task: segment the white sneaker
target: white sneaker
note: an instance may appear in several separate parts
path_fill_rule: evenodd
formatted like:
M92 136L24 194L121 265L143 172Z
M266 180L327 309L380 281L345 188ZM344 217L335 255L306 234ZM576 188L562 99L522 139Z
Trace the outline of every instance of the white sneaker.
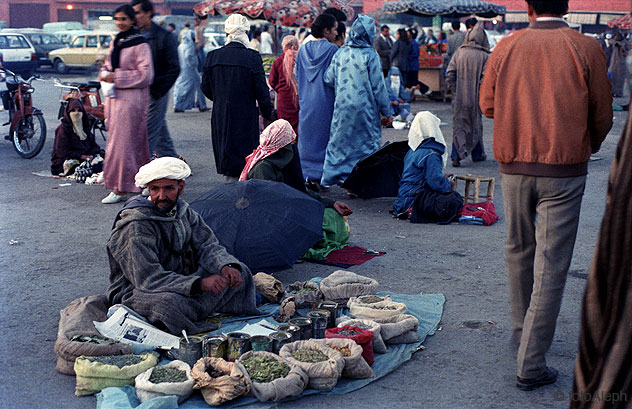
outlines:
M101 201L104 204L112 204L124 201L127 199L127 195L118 195L113 192L109 192L111 193Z

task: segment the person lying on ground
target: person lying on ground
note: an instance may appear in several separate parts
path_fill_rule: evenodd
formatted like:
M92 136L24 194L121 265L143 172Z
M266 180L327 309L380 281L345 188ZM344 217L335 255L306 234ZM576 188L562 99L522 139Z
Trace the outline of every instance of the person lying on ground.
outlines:
M311 196L315 199L334 209L342 216L350 215L353 211L344 203L320 196L316 193L305 188L299 155L296 145L296 135L290 123L283 119L279 119L268 126L262 133L260 137L260 145L246 159L246 164L240 176L241 181L253 179L267 180L281 182Z
M443 171L447 162L446 144L439 126L441 120L427 110L416 115L411 125L408 135L410 149L404 157L404 167L397 197L393 205L393 215L399 218L406 219L410 213L415 197L425 190L430 190L442 193L449 193L452 189L451 182L444 176Z
M124 304L146 318L150 323L173 334L180 333L183 328L191 334L212 330L211 326L203 321L215 312L252 315L261 313L256 308L254 281L248 268L231 255L219 243L214 233L197 213L181 198L190 169L184 161L176 158L163 157L154 160L140 168L135 177L135 184L141 188L148 187L149 197L140 195L129 200L117 216L107 246L110 269L110 285L106 293L110 304Z
M103 152L97 143L91 130L88 117L82 103L76 99L70 99L66 105L60 125L56 128L54 145L51 156L51 174L56 175L64 174L68 175L73 173L75 167L79 165L86 160L91 160L97 155L103 156Z

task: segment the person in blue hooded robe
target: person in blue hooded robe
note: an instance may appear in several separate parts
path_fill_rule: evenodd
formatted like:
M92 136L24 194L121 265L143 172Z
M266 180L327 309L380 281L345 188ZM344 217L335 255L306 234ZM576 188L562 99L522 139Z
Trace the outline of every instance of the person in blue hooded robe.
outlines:
M312 34L316 39L301 46L297 55L295 67L295 74L298 85L299 111L298 142L298 149L304 178L312 182L320 183L327 144L330 138L330 128L333 112L334 90L324 84L323 77L338 47L332 43L336 36L337 21L332 15L324 14L317 17L311 27Z
M391 67L385 80L385 83L390 101L395 115L400 115L402 121L406 121L407 117L411 114L411 107L410 103L411 99L411 93L404 88L405 80L402 76L401 73L397 67Z
M342 183L351 172L355 164L361 159L377 151L381 144L381 126L380 113L392 120L393 113L384 81L379 56L373 46L376 33L375 20L365 15L359 15L351 27L346 45L337 51L325 75L325 82L335 90L335 98L330 140L327 146L321 183L324 187Z
M412 123L408 136L408 144L410 148L404 158L404 167L398 192L398 196L393 205L393 216L403 218L407 218L416 196L424 190L430 190L441 193L448 193L453 189L450 182L443 173L447 161L446 144L440 128L440 119L428 111L417 113Z

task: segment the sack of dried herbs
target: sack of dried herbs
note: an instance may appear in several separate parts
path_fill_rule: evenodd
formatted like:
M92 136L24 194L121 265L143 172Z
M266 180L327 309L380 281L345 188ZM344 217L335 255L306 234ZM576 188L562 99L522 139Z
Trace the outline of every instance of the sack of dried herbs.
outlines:
M178 404L189 398L193 391L193 386L195 382L191 374L191 368L187 363L179 360L175 360L161 366L156 366L136 376L135 381L136 392L138 397L141 402L147 401L156 397L174 395L178 397Z
M348 300L349 298L364 295L375 294L378 288L378 282L371 278L359 275L350 271L338 270L322 280L320 284L320 289L326 299L335 301L344 300Z
M357 297L350 298L347 304L351 316L355 318L364 319L368 319L385 318L407 313L407 308L405 304L392 301L392 300L389 296L381 297L370 295L371 296Z
M193 379L195 380L194 389L199 389L206 403L212 406L218 406L226 402L246 394L250 391L250 385L247 379L247 374L237 365L233 362L229 362L221 358L203 357L196 362L191 372Z
M151 351L136 355L132 354L126 355L102 356L82 356L77 358L74 365L74 370L76 374L76 383L75 396L81 396L88 395L96 393L107 387L116 386L133 385L136 376L157 365L158 361L158 353Z
M283 358L287 359L290 363L303 369L309 378L308 387L319 390L331 390L336 384L341 375L344 364L344 360L340 352L325 346L314 340L303 340L284 345L278 354Z
M366 362L370 365L372 365L374 361L373 342L373 332L353 326L342 326L344 327L331 328L325 331L325 339L336 338L345 338L350 339L362 347L363 350L362 355Z
M342 371L342 377L347 378L360 379L371 378L375 377L374 372L362 356L363 350L361 346L351 339L341 338L331 338L327 339L313 340L336 350L341 353L345 364Z
M54 348L57 358L56 370L61 373L69 375L75 375L74 364L77 357L82 356L99 356L133 354L134 350L132 346L102 337L94 326L93 321L105 321L107 317L108 302L105 295L78 298L67 305L60 313L57 338Z
M388 344L396 344L413 343L419 341L418 328L419 320L415 317L409 314L399 314L401 315L383 318L375 318L374 320L381 325L381 333L385 343Z
M256 290L263 295L266 300L271 303L279 303L282 298L284 294L283 285L280 281L272 276L262 272L259 272L252 277L254 281Z
M303 308L312 307L313 303L323 299L323 296L317 283L311 281L301 282L298 281L287 286L284 298L294 297L294 300L296 308Z
M298 366L294 365L286 360L275 354L263 351L249 351L239 357L235 364L239 368L247 374L247 380L250 386L250 394L262 402L269 401L279 401L288 397L295 397L301 395L307 384L309 379L306 373Z
M373 332L373 352L382 354L387 352L387 348L382 338L381 333L381 325L373 320L363 319L346 319L340 321L337 325L338 327L349 326L355 326Z

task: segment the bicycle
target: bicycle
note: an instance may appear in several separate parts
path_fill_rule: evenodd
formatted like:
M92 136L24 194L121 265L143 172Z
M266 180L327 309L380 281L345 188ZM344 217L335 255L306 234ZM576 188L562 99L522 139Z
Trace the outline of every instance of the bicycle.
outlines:
M60 88L70 90L62 94L58 115L58 119L62 118L69 99L76 99L81 102L88 116L92 133L96 136L101 136L104 141L107 140L107 130L104 111L104 106L101 99L100 90L101 87L99 81L89 81L86 83L65 83L56 78L54 80L54 86Z
M33 106L33 101L32 94L35 90L30 83L34 80L39 79L39 75L33 75L29 79L25 80L6 68L2 68L0 71L10 76L5 79L7 90L0 93L4 109L8 110L10 120L1 126L9 125L9 134L5 136L5 140L10 140L18 154L22 157L29 159L35 157L42 149L45 143L46 137L46 124L41 110Z

